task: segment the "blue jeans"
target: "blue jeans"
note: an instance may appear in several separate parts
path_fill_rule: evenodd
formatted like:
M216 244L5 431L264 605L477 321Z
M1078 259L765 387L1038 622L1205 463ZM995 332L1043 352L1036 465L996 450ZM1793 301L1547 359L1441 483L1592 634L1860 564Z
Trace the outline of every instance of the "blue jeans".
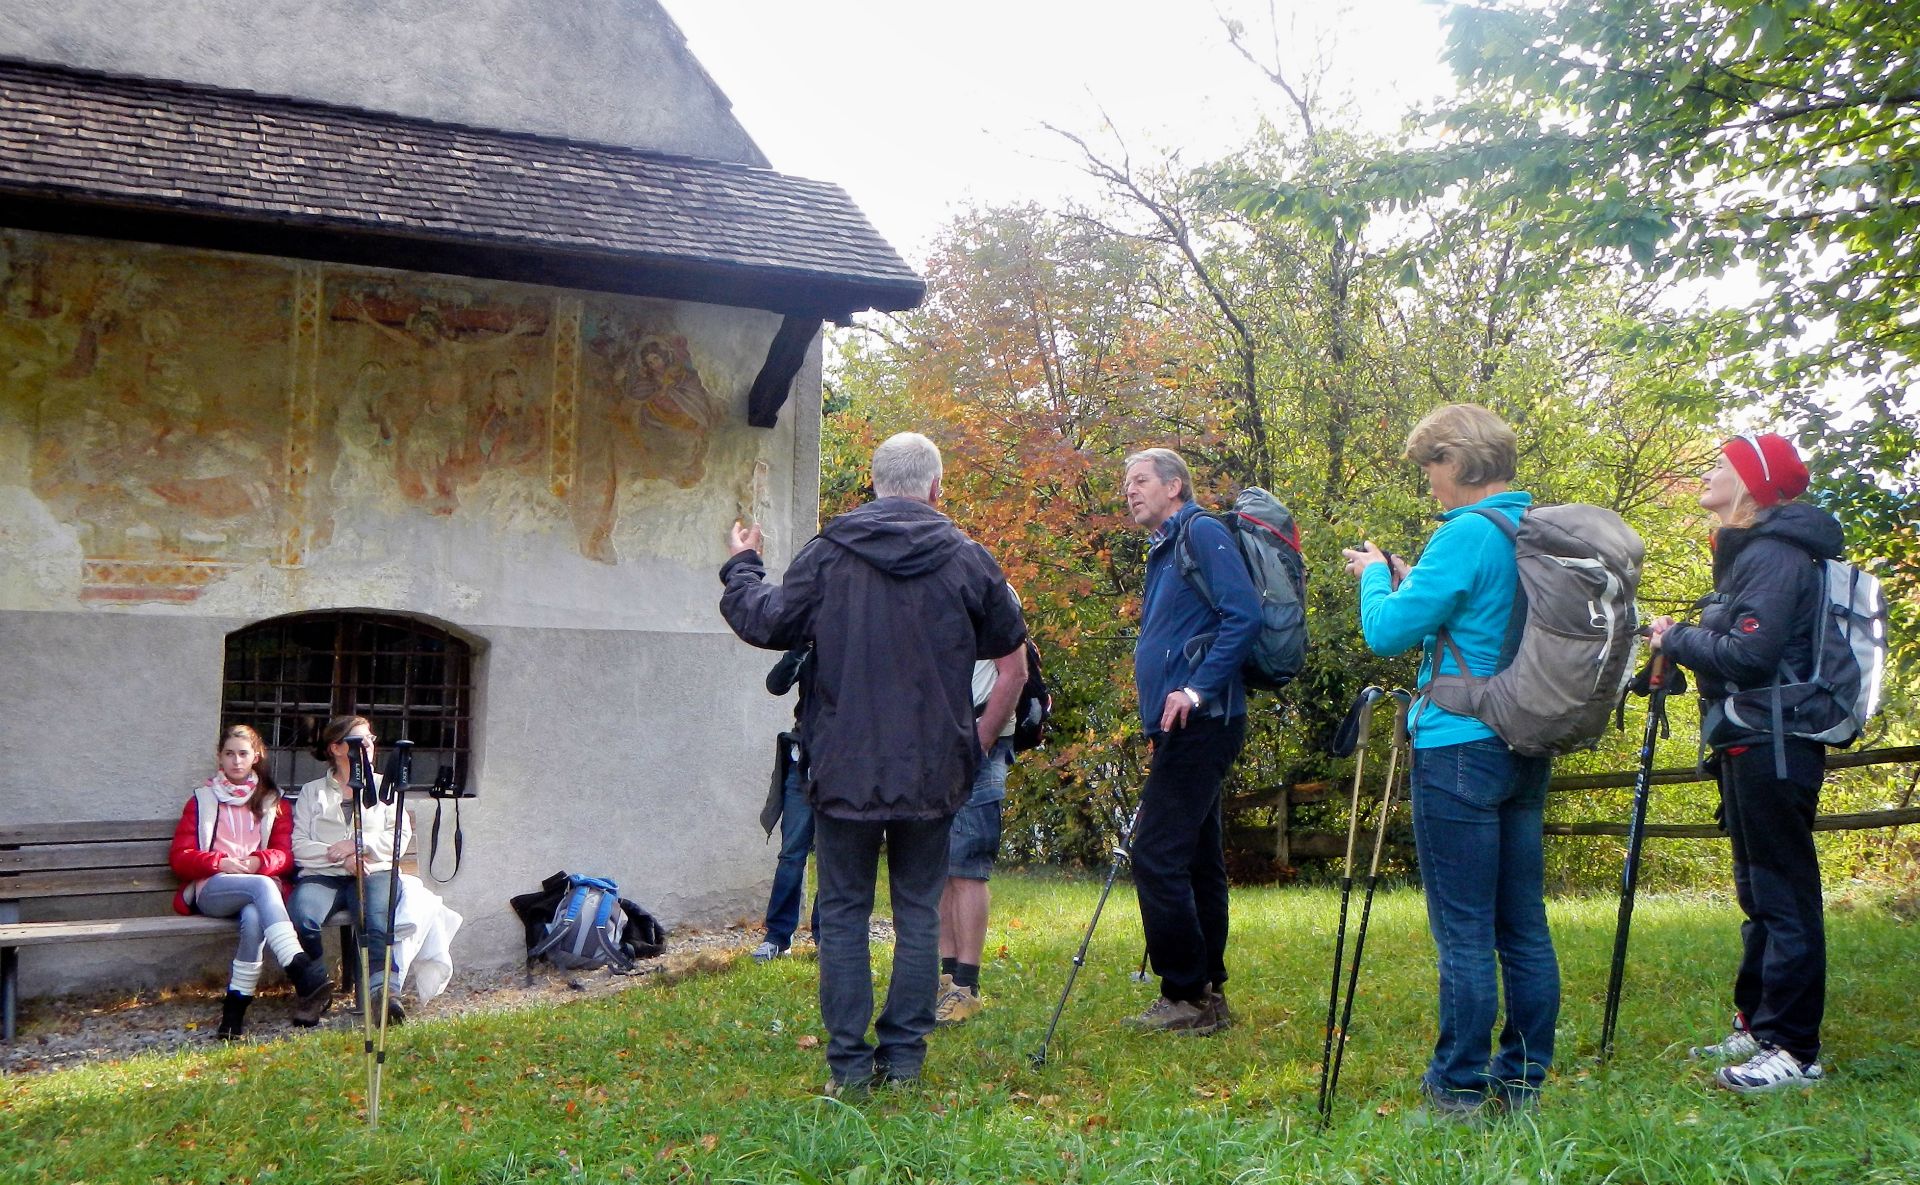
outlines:
M819 996L823 1026L828 1030L827 1061L835 1082L858 1083L878 1075L903 1079L918 1076L926 1054L926 1036L935 1027L934 1007L939 975L940 901L945 886L951 816L930 820L858 821L816 817L820 911ZM888 867L895 938L890 979L885 1004L876 1020L873 1015L870 925L883 840ZM870 1022L875 1040L866 1040Z
M784 950L790 946L799 921L807 861L813 845L815 821L802 784L799 761L789 766L784 784L780 825L781 844L765 918L765 939ZM820 936L817 898L810 923L816 945Z
M1439 1037L1421 1086L1441 1104L1474 1105L1492 1093L1521 1106L1533 1100L1551 1063L1560 997L1559 971L1545 914L1542 818L1551 759L1521 756L1495 738L1413 751L1412 804L1417 853L1438 960ZM1498 1017L1502 985L1508 1013L1490 1062L1491 1033Z
M950 836L948 877L989 881L996 861L1002 835L1003 808L1007 777L1013 758L1011 738L999 738L983 759L974 779L969 800L956 815Z
M326 919L337 909L352 910L358 923L356 878L352 876L302 874L296 880L288 911L304 950L316 959L322 957L322 933ZM364 986L365 998L369 998L380 989L388 969L389 872L383 870L365 875L366 901L366 935L368 946L368 976ZM357 960L357 951L342 951L342 957L350 962Z

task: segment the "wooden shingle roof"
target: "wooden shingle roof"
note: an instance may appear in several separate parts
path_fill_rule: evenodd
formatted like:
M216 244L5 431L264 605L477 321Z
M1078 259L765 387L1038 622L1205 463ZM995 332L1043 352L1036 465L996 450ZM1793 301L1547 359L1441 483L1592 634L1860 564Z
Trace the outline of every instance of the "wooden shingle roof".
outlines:
M770 310L803 320L844 320L854 311L912 308L925 286L837 186L756 167L422 120L239 91L0 60L0 222L22 227L684 299Z

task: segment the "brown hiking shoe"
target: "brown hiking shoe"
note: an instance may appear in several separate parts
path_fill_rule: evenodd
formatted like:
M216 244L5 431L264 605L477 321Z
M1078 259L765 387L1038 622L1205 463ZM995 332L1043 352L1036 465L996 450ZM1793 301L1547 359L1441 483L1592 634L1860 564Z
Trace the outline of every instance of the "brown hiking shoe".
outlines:
M936 1027L944 1027L964 1023L984 1011L984 1002L976 991L955 984L949 983L936 999L935 1009Z
M320 987L315 991L297 996L291 1019L293 1024L300 1027L317 1027L321 1017L332 1007L332 985L323 981Z
M1214 1031L1223 1030L1232 1026L1238 1019L1229 1006L1226 996L1221 992L1210 987L1207 1009L1214 1022Z
M1220 1024L1210 1004L1205 1006L1186 1001L1176 1001L1162 997L1140 1014L1127 1018L1124 1023L1143 1032L1175 1032L1196 1035L1204 1035L1214 1032Z

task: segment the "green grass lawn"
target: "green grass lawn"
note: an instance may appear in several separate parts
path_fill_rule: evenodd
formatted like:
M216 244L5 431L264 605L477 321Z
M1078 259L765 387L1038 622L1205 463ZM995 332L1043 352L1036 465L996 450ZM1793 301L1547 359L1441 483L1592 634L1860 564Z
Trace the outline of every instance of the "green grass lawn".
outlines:
M1118 1022L1150 1001L1152 988L1130 981L1142 944L1130 887L1117 887L1045 1068L1030 1065L1099 889L1097 881L1013 875L997 879L982 1019L934 1036L924 1086L851 1103L825 1099L811 960L755 965L564 1007L409 1025L392 1033L380 1131L365 1129L358 1036L341 1033L108 1064L0 1082L0 1180L28 1182L394 1182L647 1181L1920 1182L1920 1032L1914 1018L1920 930L1872 904L1830 911L1829 1082L1816 1090L1745 1100L1714 1089L1685 1047L1724 1032L1738 921L1730 900L1648 897L1638 907L1618 1054L1605 1070L1593 1062L1616 905L1606 897L1554 901L1550 910L1566 983L1558 1064L1539 1115L1476 1130L1414 1126L1415 1083L1432 1039L1433 958L1418 894L1396 890L1378 900L1335 1124L1322 1134L1313 1115L1337 897L1325 889L1237 889L1229 991L1242 1023L1218 1038L1136 1037Z

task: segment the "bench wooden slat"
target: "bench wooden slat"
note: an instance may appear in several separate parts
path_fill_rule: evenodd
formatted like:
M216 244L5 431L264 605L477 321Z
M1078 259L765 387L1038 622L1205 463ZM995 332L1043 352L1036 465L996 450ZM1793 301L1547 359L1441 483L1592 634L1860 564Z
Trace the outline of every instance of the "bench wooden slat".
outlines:
M95 868L144 867L167 864L169 859L169 842L148 840L89 844L39 846L0 851L0 872L46 871Z
M170 896L180 885L178 879L167 865L110 869L40 871L0 877L0 900L25 900L57 897L152 892L165 892Z
M234 920L199 916L166 915L153 917L97 920L0 923L0 946L28 946L62 941L152 937L198 933L233 933Z
M177 821L177 817L166 819L0 825L0 846L110 842L132 840L151 840L170 841Z

